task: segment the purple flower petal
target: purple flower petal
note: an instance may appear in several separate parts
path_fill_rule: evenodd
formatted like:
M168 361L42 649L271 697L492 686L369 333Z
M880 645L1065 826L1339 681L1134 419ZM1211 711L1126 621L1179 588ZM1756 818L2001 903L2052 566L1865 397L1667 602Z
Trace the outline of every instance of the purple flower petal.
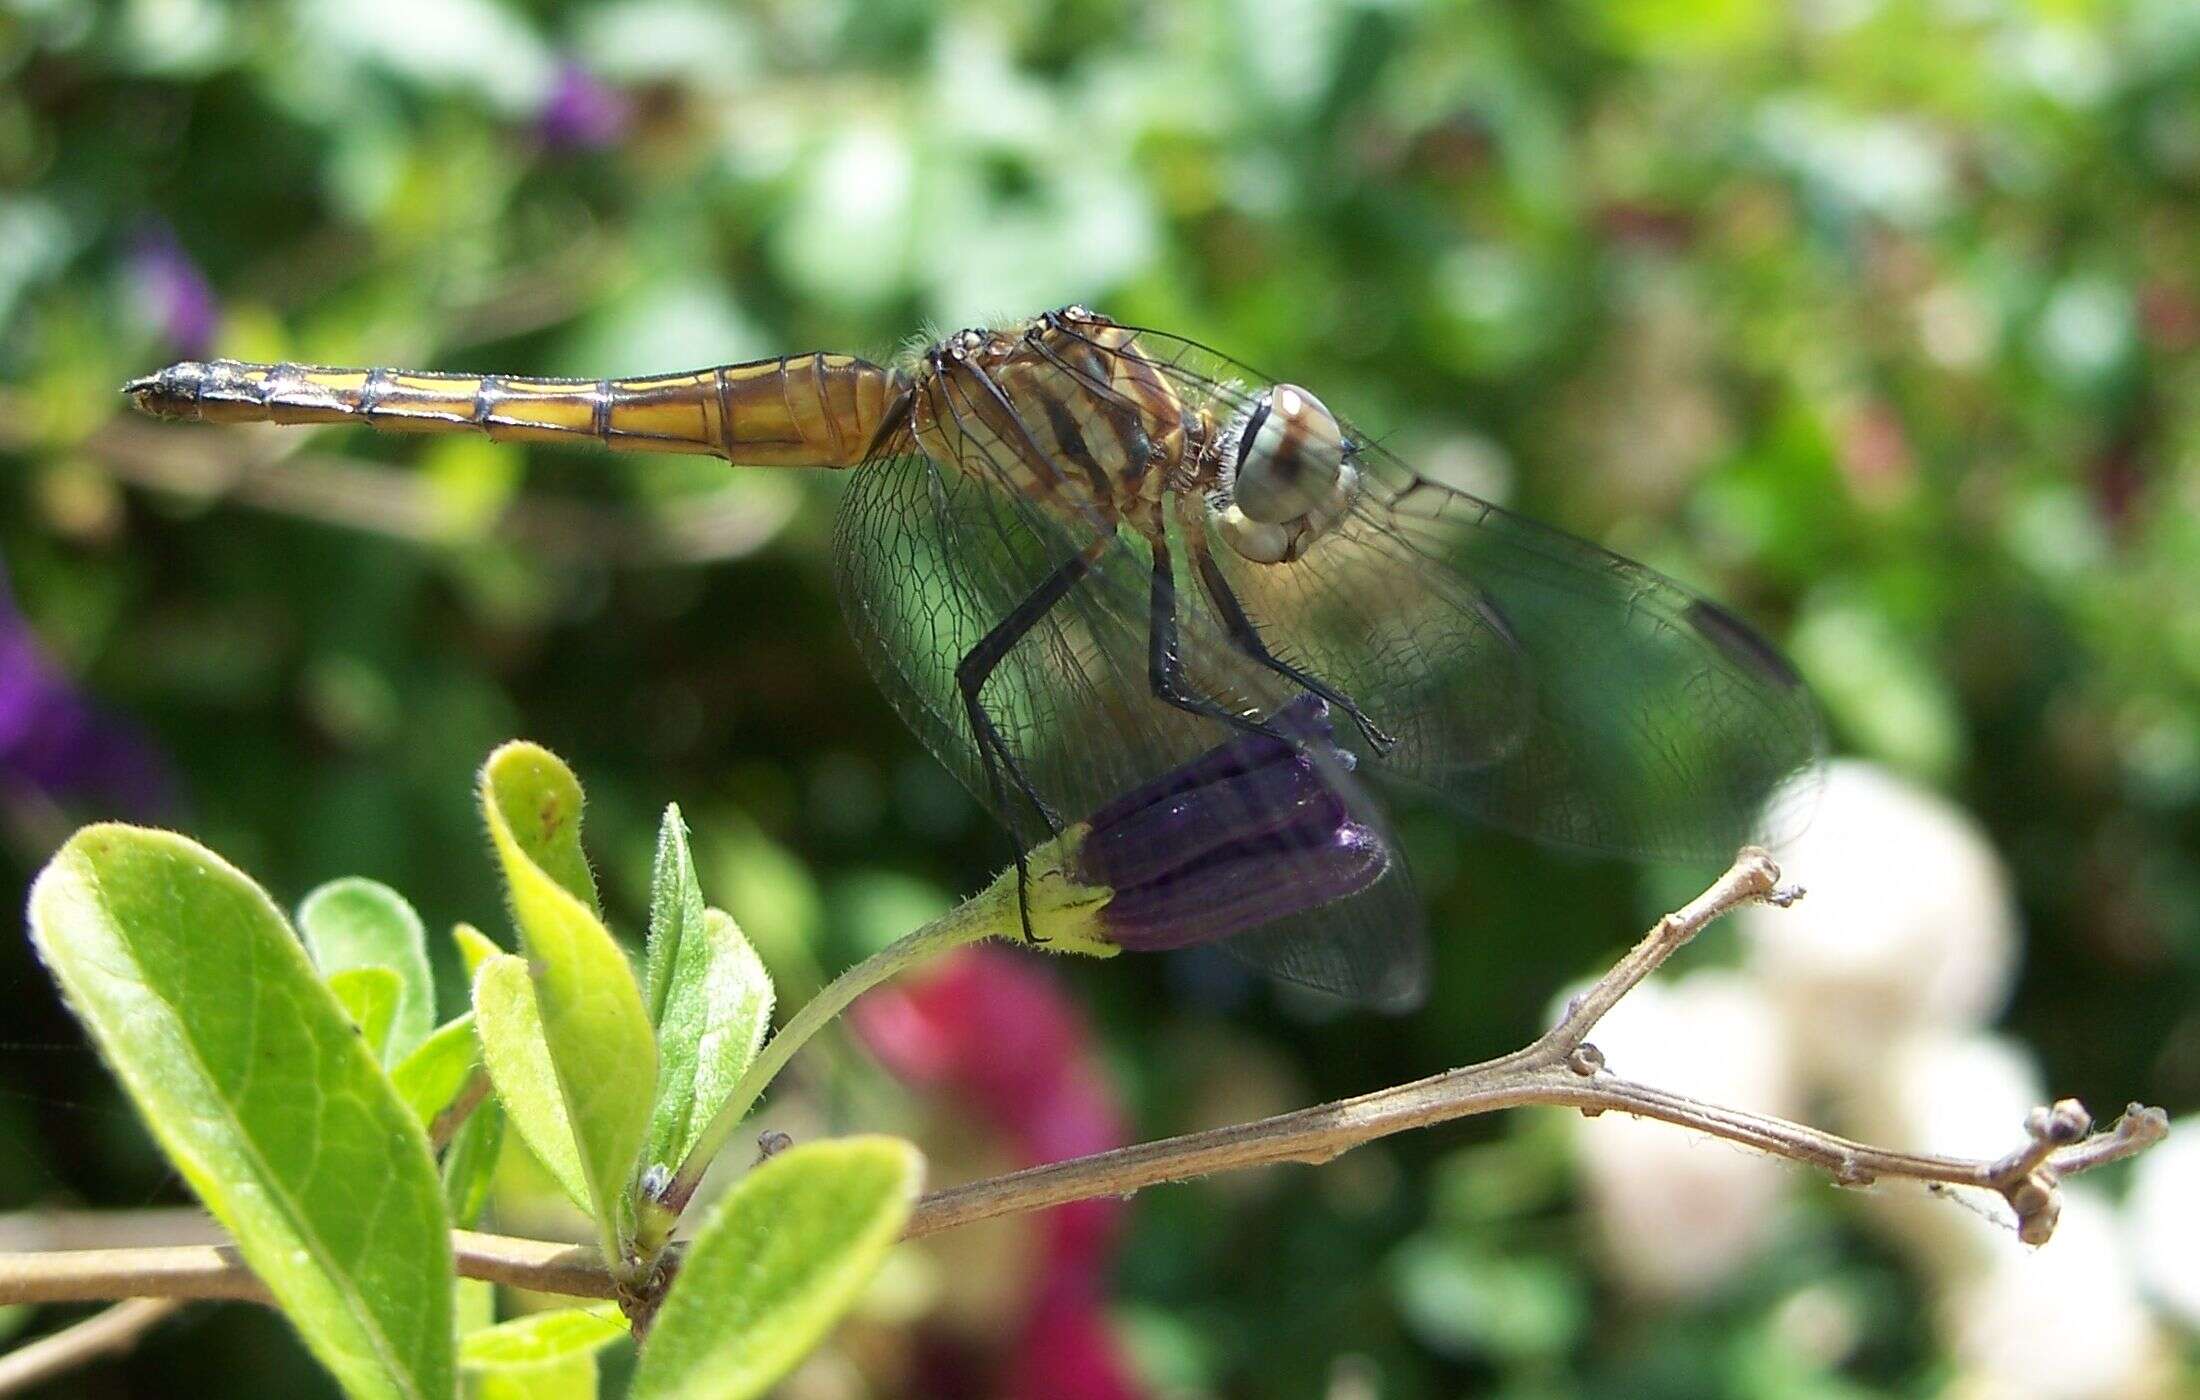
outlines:
M1152 804L1234 775L1262 767L1296 750L1266 733L1241 734L1157 778L1114 799L1088 818L1095 829L1113 826ZM1274 713L1269 722L1282 732L1297 735L1315 744L1328 745L1333 737L1326 703L1314 695L1302 695ZM1343 763L1349 768L1351 757L1337 750Z
M625 95L603 83L579 63L569 61L560 66L554 88L536 117L537 130L546 145L559 149L603 149L616 145L626 134L633 110Z
M1212 859L1146 885L1119 890L1102 914L1111 940L1133 951L1158 951L1225 939L1293 913L1317 907L1367 888L1388 869L1389 853L1372 829L1348 822L1303 845L1235 846Z
M220 324L220 307L211 283L166 223L147 223L133 239L128 263L145 319L157 328L170 344L186 358L202 358L209 352Z
M1140 884L1201 861L1222 846L1311 819L1318 828L1334 830L1348 818L1344 800L1322 780L1311 755L1276 744L1274 760L1263 767L1168 796L1111 825L1095 824L1078 857L1079 870L1084 883L1119 888Z
M123 816L154 817L173 808L174 784L167 762L135 732L92 707L46 656L0 580L0 784L27 786L56 799L98 799L112 803Z
M1099 915L1103 936L1122 947L1147 951L1223 939L1363 890L1387 870L1390 856L1374 829L1353 819L1352 806L1333 778L1351 759L1334 745L1327 704L1306 695L1277 711L1270 721L1292 738L1259 732L1234 738L1105 805L1090 818L1069 872L1078 883L1112 891Z

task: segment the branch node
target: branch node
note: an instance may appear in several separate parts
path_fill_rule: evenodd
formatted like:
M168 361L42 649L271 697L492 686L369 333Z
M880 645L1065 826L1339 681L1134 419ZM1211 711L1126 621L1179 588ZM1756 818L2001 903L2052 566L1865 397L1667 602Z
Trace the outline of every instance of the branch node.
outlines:
M2065 1146L2081 1140L2092 1128L2092 1117L2078 1100L2065 1098L2049 1108L2035 1109L2027 1120L2027 1131L2037 1140L2057 1146Z
M2112 1130L2112 1135L2135 1150L2150 1146L2167 1138L2170 1126L2168 1112L2157 1106L2149 1106L2135 1102L2129 1103Z
M2078 1142L2086 1136L2092 1125L2091 1116L2076 1099L2064 1099L2051 1106L2035 1108L2027 1116L2025 1123L2028 1140L2025 1145L2009 1153L1992 1164L1988 1174L1988 1182L2007 1194L2046 1163L2058 1149Z
M1832 1175L1835 1185L1846 1188L1863 1188L1872 1186L1877 1180L1876 1174L1870 1170L1853 1154L1844 1154L1834 1165Z
M2017 1219L2017 1234L2025 1244L2037 1247L2048 1243L2059 1221L2062 1200L2052 1170L2043 1169L2032 1174L2004 1194Z
M1592 1043L1585 1042L1572 1049L1567 1060L1568 1067L1577 1075L1586 1078L1593 1078L1606 1064L1603 1052Z

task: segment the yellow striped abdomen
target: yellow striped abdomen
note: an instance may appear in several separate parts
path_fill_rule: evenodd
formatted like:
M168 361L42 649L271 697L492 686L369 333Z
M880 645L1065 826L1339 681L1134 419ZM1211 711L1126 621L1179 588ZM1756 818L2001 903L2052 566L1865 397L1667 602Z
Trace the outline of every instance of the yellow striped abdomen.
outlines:
M587 438L617 450L710 453L748 465L846 467L859 464L905 411L908 389L901 374L854 357L817 353L647 378L584 380L216 361L179 363L124 387L138 409L158 417L218 422L361 423L388 431L432 433L478 431L500 441L534 442Z

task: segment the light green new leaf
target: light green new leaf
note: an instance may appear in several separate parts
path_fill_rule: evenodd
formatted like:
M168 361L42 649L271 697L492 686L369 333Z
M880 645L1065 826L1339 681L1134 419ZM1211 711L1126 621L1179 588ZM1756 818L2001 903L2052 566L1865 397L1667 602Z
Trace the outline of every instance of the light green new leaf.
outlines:
M532 1314L475 1332L464 1339L460 1349L461 1373L471 1400L593 1400L597 1393L596 1354L628 1334L616 1307L562 1309Z
M401 982L396 972L386 967L362 966L345 969L325 976L325 984L360 1033L370 1051L380 1062L389 1039L401 994Z
M668 979L668 994L659 1024L660 1067L657 1094L642 1162L677 1168L754 1059L770 1025L774 989L764 965L728 913L709 908L697 929L684 939Z
M520 1136L578 1208L590 1212L592 1204L577 1145L544 1036L532 980L525 959L513 954L497 954L483 963L473 987L476 1034L498 1099Z
M465 1400L598 1400L600 1392L597 1366L593 1356L579 1356L556 1362L521 1368L487 1368L462 1372Z
M663 815L653 868L645 982L646 1002L653 1025L663 1026L670 981L688 940L702 936L705 906L690 850L687 829L676 804L670 804Z
M503 744L489 756L482 771L482 796L492 827L501 823L507 836L536 868L594 913L600 916L600 905L593 875L579 839L584 796L578 781L561 760L543 747L520 740Z
M384 967L399 977L400 991L390 1034L383 1051L383 1063L394 1064L425 1039L434 1025L435 999L422 922L409 903L395 891L375 881L357 877L333 880L317 888L299 905L298 928L315 963L325 977L356 967Z
M820 1341L867 1283L906 1223L921 1183L922 1160L914 1147L898 1139L870 1136L799 1145L758 1166L722 1199L683 1258L681 1269L659 1313L629 1394L632 1400L742 1400L763 1393Z
M103 824L78 832L39 876L30 898L31 932L47 965L175 1166L229 1232L311 1349L352 1396L427 1400L452 1394L455 1370L450 1281L453 1267L443 1195L423 1134L312 967L280 911L247 877L201 846L174 834Z
M580 788L558 759L537 746L512 742L493 752L481 775L482 806L502 867L533 980L543 1033L571 1127L605 1259L616 1267L633 1223L630 1188L649 1121L657 1070L654 1036L630 966L593 909L593 886L579 848Z
M438 1028L389 1072L398 1094L425 1127L439 1114L454 1101L482 1060L472 1014L467 1012Z
M616 1306L608 1303L596 1306L563 1308L534 1313L475 1332L466 1338L459 1351L462 1370L523 1367L565 1360L577 1356L591 1356L628 1335L627 1325Z
M460 922L454 925L452 932L453 941L461 957L464 970L469 983L477 973L483 961L505 950L470 923Z

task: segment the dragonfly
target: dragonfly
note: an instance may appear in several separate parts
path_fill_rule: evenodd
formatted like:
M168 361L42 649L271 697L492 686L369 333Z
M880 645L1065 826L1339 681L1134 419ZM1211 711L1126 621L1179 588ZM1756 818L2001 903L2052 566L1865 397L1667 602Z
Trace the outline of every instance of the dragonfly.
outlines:
M507 443L590 441L621 451L715 454L739 465L846 470L831 551L844 613L868 667L921 741L1009 828L1021 851L1117 795L1314 695L1337 717L1337 747L1323 746L1325 787L1398 850L1386 816L1405 792L1429 792L1482 821L1560 847L1659 861L1727 858L1747 839L1776 839L1807 821L1825 749L1817 708L1793 665L1736 614L1650 568L1417 472L1301 385L1274 380L1202 344L1070 305L1009 326L957 330L888 364L822 351L651 377L591 380L217 361L179 363L124 386L134 406L158 417L216 422L359 423L394 432L477 432ZM1416 1005L1427 985L1425 914L1401 857L1365 890L1224 942L1236 958L1285 979L1381 1008Z

